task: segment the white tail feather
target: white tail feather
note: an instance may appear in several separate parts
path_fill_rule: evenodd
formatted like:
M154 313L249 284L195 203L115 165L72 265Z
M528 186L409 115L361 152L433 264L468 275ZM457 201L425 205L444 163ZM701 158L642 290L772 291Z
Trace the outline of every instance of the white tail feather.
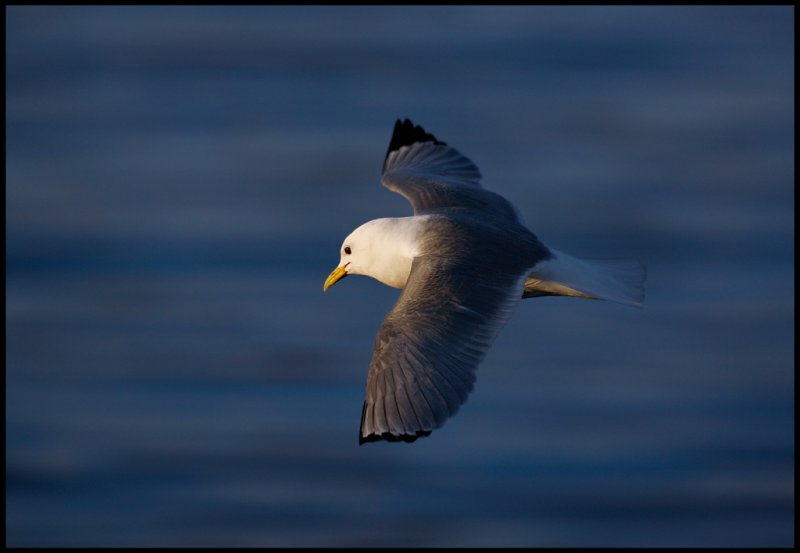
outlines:
M537 264L528 276L522 298L550 295L571 296L607 300L642 308L644 303L644 282L646 278L646 268L636 259L579 259L550 248L554 257Z

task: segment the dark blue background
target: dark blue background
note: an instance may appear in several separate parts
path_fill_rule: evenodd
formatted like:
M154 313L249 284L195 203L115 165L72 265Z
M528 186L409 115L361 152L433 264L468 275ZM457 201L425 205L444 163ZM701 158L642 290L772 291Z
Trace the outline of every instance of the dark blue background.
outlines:
M794 269L794 7L524 7L7 7L6 545L469 546L786 546L794 543ZM356 444L373 335L398 293L366 278L347 279L323 295L322 282L338 261L339 244L351 229L372 218L411 214L406 201L379 186L380 169L395 117L410 117L478 163L487 186L512 200L545 243L578 256L637 256L649 267L646 310L565 297L524 301L480 368L476 389L458 415L429 437L412 444Z

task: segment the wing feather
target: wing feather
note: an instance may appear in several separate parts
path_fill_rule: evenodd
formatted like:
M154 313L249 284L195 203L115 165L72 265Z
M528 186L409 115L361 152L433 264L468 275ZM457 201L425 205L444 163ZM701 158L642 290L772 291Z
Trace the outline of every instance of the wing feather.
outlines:
M360 443L379 440L412 441L443 425L467 399L474 386L476 369L485 356L500 328L506 323L522 296L524 281L532 266L551 255L537 238L525 228L513 206L501 196L481 187L481 175L476 165L464 155L407 119L396 123L383 166L382 184L408 199L416 214L432 215L426 221L427 228L403 292L378 331L368 376L359 439Z
M507 322L521 297L527 271L523 266L513 271L493 271L491 275L481 272L474 263L462 262L451 263L429 256L421 256L414 259L408 282L397 303L387 316L378 333L367 382L366 404L362 418L360 443L382 439L412 441L443 425L466 400L474 385L475 372L500 328ZM371 421L368 415L372 411L376 416Z
M477 166L468 158L455 149L406 119L397 121L384 164L381 183L389 189L402 195L412 204L415 214L422 214L445 210L467 210L520 222L520 216L511 203L501 196L481 187L480 180L482 176Z

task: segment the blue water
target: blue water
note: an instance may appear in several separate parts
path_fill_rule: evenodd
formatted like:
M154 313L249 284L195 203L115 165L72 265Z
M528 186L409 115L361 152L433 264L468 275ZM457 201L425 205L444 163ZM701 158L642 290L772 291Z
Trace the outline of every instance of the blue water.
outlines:
M6 510L7 546L790 546L794 544L794 7L303 7L11 7L6 9ZM356 443L373 336L398 293L364 277L347 279L323 295L322 282L337 262L341 239L367 219L410 214L406 200L379 186L380 168L396 117L410 117L478 163L487 186L512 200L545 243L578 256L639 257L649 268L646 309L567 298L525 300L478 371L477 387L455 419L414 444Z

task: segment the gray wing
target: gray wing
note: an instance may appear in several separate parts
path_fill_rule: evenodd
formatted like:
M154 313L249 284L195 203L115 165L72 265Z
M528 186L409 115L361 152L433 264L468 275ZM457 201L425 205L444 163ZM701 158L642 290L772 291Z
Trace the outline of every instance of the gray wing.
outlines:
M359 443L381 440L412 441L441 426L466 400L475 382L475 370L486 354L498 331L508 320L521 297L526 270L515 267L499 268L493 267L488 271L473 259L444 259L440 257L422 256L414 259L408 281L398 301L383 322L377 336L368 377L359 438Z
M407 119L403 122L397 120L384 163L381 181L385 187L400 194L410 201L416 214L423 214L445 210L468 211L521 222L519 214L512 204L500 195L482 188L480 183L481 175L476 165L456 149L439 140L419 126L415 126Z

